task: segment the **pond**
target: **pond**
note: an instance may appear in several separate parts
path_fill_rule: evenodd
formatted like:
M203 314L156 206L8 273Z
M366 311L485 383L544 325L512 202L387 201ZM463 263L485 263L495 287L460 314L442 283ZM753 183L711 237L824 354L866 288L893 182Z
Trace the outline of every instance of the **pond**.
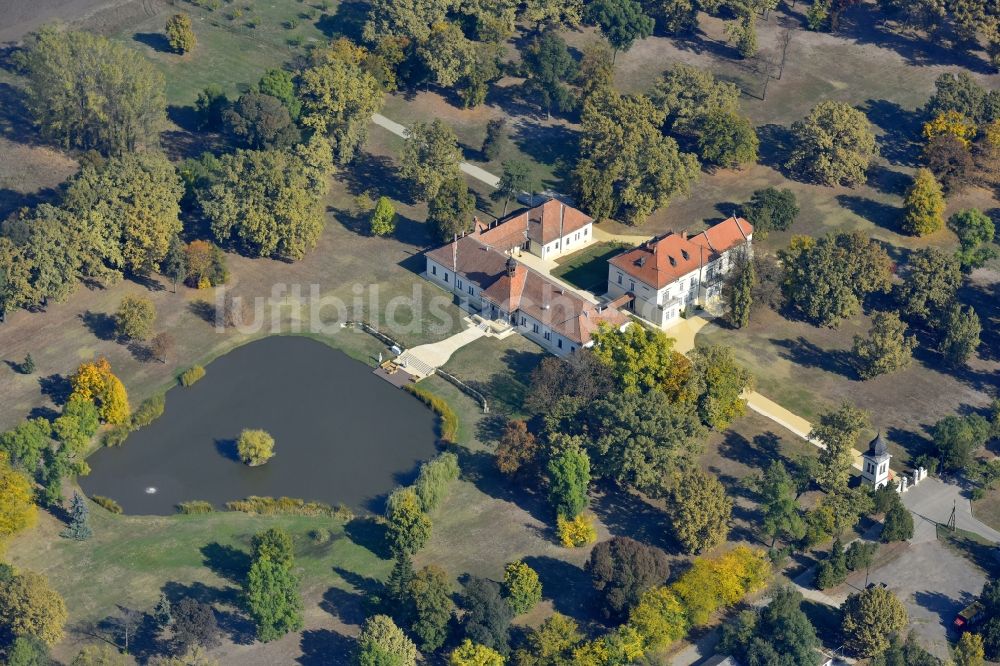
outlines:
M93 472L79 481L87 495L104 495L117 501L128 514L173 514L179 501L208 500L220 510L226 501L256 496L286 496L334 504L343 503L356 510L379 510L378 500L398 484L411 481L420 462L434 456L436 416L414 397L375 376L369 367L320 342L305 337L278 336L249 343L210 363L205 377L190 387L175 387L167 392L165 412L157 421L131 434L121 447L99 449L88 460ZM259 467L248 467L236 459L235 440L244 428L266 429L275 438L275 456Z

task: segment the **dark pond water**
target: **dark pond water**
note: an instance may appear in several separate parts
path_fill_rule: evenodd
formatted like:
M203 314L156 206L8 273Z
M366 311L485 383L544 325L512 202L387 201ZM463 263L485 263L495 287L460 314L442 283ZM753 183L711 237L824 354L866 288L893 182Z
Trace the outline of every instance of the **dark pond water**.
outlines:
M304 337L269 337L238 348L211 363L204 378L189 388L176 387L167 392L165 413L154 423L133 433L121 447L100 449L87 460L93 472L79 481L88 494L112 497L130 514L173 514L177 502L206 499L221 509L224 502L251 496L283 496L345 504L355 509L378 510L377 501L397 484L410 481L419 463L435 454L435 415L415 398L373 375L368 367L319 342ZM234 442L243 428L263 428L275 437L275 455L265 465L251 468L237 461Z

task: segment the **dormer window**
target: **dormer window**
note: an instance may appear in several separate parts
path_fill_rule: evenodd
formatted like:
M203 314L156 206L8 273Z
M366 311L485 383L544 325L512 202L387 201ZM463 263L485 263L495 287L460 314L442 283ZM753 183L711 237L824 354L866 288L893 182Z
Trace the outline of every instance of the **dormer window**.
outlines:
M667 255L671 266L676 266L677 264L676 259L672 256Z
M682 249L681 252L682 256L684 260L688 260L690 257L689 253L687 251Z

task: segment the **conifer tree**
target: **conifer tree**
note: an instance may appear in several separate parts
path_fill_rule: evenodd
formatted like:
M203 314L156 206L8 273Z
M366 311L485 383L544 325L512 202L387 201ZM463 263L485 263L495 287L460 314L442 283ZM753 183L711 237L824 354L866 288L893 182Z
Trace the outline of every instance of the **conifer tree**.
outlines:
M743 328L749 325L753 298L752 294L757 281L754 264L747 252L742 252L737 256L732 275L726 286L726 299L728 307L727 318L731 326L735 328Z
M89 510L85 500L79 492L75 492L71 502L70 513L70 525L62 532L62 536L78 540L88 540L93 534L89 524Z

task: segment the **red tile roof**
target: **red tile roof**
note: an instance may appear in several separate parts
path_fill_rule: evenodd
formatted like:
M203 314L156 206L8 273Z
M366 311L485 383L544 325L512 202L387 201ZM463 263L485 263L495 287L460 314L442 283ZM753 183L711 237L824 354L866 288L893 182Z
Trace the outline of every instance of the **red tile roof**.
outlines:
M662 288L717 258L723 253L745 242L753 232L753 226L743 218L730 218L690 238L672 232L647 242L627 252L618 255L609 260L611 264L632 277L658 289Z
M592 334L603 321L617 327L629 322L628 317L613 307L597 306L579 295L520 263L515 263L513 276L508 275L507 266L508 257L499 252L480 243L475 235L469 235L427 253L429 258L441 265L450 268L465 279L477 284L487 299L509 313L520 312L532 317L572 341L582 346L590 342Z
M490 226L478 223L476 227L477 240L501 252L523 245L528 239L543 245L581 229L594 220L584 213L555 199L550 199L541 205L515 214Z

